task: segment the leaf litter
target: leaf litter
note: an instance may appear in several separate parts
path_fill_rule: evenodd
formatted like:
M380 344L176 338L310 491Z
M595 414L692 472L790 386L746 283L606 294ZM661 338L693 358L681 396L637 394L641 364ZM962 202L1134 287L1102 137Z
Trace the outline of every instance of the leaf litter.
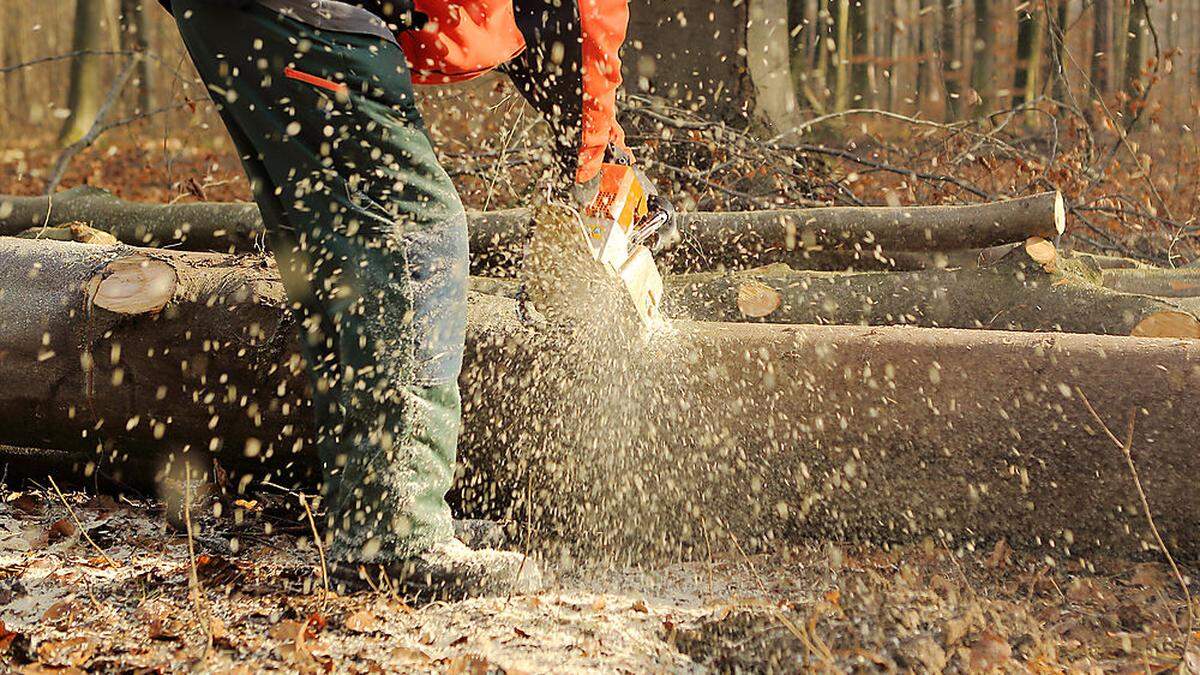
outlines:
M928 542L893 547L812 545L751 555L615 569L575 569L561 575L552 589L535 596L496 597L418 607L382 595L326 596L320 585L318 553L302 543L302 522L290 528L248 518L237 532L238 551L197 551L209 626L203 631L189 596L187 538L167 528L155 503L118 505L67 493L84 528L105 524L112 533L105 552L116 564L107 566L80 536L52 542L43 536L63 515L50 499L43 509L24 509L26 495L11 495L0 507L0 667L13 672L184 671L200 666L215 672L252 672L271 668L310 673L420 671L516 673L606 671L830 671L1061 672L1161 671L1180 663L1182 595L1163 565L1146 561L1102 560L1048 562L1043 555L1013 549L1002 540L987 550L954 550ZM201 532L230 531L232 518L205 517ZM220 545L200 535L200 550Z

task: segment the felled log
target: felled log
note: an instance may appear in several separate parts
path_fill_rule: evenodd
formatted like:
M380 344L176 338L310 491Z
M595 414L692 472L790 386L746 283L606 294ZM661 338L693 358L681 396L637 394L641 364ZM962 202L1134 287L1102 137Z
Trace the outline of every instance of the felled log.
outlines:
M835 266L897 268L896 258L931 251L951 252L1023 241L1032 236L1055 237L1065 229L1065 212L1060 194L1048 193L994 204L920 207L840 207L729 213L681 213L676 216L684 243L663 262L676 271L753 267L776 262L789 262L799 267L831 268ZM0 196L0 236L80 222L112 234L120 241L133 245L157 247L170 246L194 250L253 251L262 238L261 216L254 205L221 203L142 204L123 201L102 190L84 186L48 198ZM471 214L472 271L493 276L511 273L521 257L530 218L526 208Z
M984 328L1004 330L1200 338L1200 321L1189 309L1172 300L1108 289L1081 269L1066 270L1051 247L1052 265L1032 259L1026 247L1019 247L994 264L969 268L907 272L827 273L794 271L783 265L730 274L694 274L669 278L665 296L665 310L670 315L698 320L850 325L907 325L950 328ZM1105 286L1112 278L1105 273Z
M1200 269L1185 268L1179 269L1145 268L1133 269L1108 269L1103 272L1103 285L1122 292L1143 294L1166 298L1191 298L1200 297Z
M1078 389L1118 428L1136 410L1134 457L1159 526L1181 557L1199 555L1200 493L1193 488L1200 462L1194 443L1200 429L1200 342L1090 336L920 329L720 324L679 321L644 344L615 341L608 325L586 326L569 335L522 327L510 300L473 294L465 371L462 500L465 509L533 521L536 529L638 555L649 550L688 553L737 538L745 547L812 536L895 540L934 535L964 543L999 538L1069 556L1096 549L1139 552L1148 541L1138 501L1120 452L1109 444L1081 404ZM0 316L0 444L80 451L109 471L117 461L155 456L186 446L220 456L239 485L244 472L316 466L308 445L309 422L295 340L274 271L259 258L4 239L0 241Z

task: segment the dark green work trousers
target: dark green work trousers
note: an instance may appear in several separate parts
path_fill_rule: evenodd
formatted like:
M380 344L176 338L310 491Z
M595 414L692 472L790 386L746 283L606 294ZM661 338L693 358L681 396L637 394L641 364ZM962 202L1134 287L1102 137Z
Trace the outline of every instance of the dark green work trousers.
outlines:
M182 37L228 128L244 163L290 298L303 315L306 356L310 368L329 518L328 549L335 560L376 561L412 556L453 535L446 495L452 481L461 409L457 380L463 358L468 260L465 213L449 177L438 164L415 103L411 80L401 48L378 37L318 30L253 3L244 9L221 8L199 0L174 0L173 9Z

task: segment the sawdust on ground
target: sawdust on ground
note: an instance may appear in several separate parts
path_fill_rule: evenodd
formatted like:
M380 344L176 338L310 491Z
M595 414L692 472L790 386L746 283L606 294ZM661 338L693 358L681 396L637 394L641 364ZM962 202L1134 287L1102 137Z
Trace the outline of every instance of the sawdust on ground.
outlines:
M195 561L201 590L199 600L190 594L188 537L168 530L152 505L72 494L67 497L94 546L83 537L72 516L54 495L9 492L0 509L0 667L20 673L151 670L351 672L634 672L856 670L1059 672L1157 671L1177 666L1187 619L1179 590L1163 565L1093 560L1086 567L1010 550L1002 541L989 551L951 551L929 542L897 548L835 546L831 542L767 555L681 562L652 569L561 571L557 587L536 596L482 599L417 608L378 594L341 597L320 591L319 557L302 535L306 523L277 521L243 501L239 515L200 518ZM1185 658L1200 667L1200 650L1193 646Z

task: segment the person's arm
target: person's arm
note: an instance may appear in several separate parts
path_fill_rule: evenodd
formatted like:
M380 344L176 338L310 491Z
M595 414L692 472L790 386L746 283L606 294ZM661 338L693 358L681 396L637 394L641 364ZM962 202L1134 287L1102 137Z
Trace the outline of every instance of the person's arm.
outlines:
M564 175L579 183L587 183L596 177L610 147L627 154L623 132L616 119L616 93L622 82L619 51L625 39L629 16L627 0L573 0L565 3L552 0L513 0L517 23L528 48L505 68L524 97L547 118L554 133L556 155Z
M206 2L221 6L239 8L249 4L250 0L203 0ZM172 12L171 0L159 0L160 4L169 12Z

